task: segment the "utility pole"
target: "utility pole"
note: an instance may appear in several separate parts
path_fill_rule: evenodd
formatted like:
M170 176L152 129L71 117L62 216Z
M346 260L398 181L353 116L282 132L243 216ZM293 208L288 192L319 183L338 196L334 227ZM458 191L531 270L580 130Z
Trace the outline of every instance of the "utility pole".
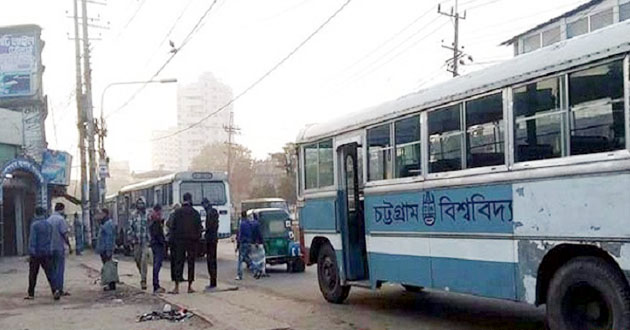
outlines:
M458 10L458 0L455 0L455 5L451 8L450 12L443 12L439 3L438 5L438 14L440 14L452 18L454 21L454 40L452 46L448 46L442 45L442 47L451 50L453 53L453 57L446 61L447 66L447 70L453 74L453 77L457 77L459 74L459 65L464 64L463 57L467 55L463 51L463 45L460 49L459 40L459 20L466 20L466 10L462 16ZM468 56L471 61L472 61L472 57Z
M223 126L224 130L228 133L228 141L227 146L228 144L227 167L227 172L228 182L232 181L231 180L232 168L232 149L234 144L233 141L233 135L239 134L240 128L234 126L233 117L234 114L232 110L230 110L229 119L229 124Z
M84 106L86 116L87 128L89 168L89 208L90 220L88 229L90 241L94 238L94 217L97 211L99 197L96 164L95 141L95 128L93 115L92 96L91 65L90 60L90 45L88 31L88 27L87 0L82 0L82 27L83 49L83 63L85 91Z
M88 202L88 184L86 158L85 141L86 136L85 117L85 113L83 103L83 97L81 69L81 51L79 35L78 10L77 0L73 0L74 16L74 36L76 59L76 88L77 118L77 125L79 133L79 145L81 180L80 178L81 192L81 203L83 228L87 228L86 226L90 221Z

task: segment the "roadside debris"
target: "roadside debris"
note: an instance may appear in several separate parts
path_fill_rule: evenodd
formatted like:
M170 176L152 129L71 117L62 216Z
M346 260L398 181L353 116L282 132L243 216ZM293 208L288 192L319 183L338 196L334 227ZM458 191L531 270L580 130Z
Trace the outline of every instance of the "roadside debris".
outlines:
M152 321L157 320L168 320L172 322L181 322L192 317L194 314L186 309L173 310L171 304L165 304L162 311L155 311L141 315L138 320L138 322Z

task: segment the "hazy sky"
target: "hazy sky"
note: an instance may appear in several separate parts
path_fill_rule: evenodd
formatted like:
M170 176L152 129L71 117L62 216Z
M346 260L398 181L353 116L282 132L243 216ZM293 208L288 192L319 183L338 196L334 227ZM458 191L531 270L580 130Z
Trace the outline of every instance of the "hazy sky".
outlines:
M437 0L353 0L332 22L278 70L234 105L236 123L243 131L235 140L251 149L255 157L262 158L294 140L300 128L309 123L320 122L415 91L450 78L442 67L450 52L440 46L453 40L453 25L449 18L437 14ZM338 8L345 0L219 0L201 28L166 68L158 78L176 78L182 83L194 81L201 72L210 71L238 94L281 59ZM168 42L160 43L166 37L178 47L212 0L98 0L106 2L106 6L91 4L89 16L101 19L93 24L110 25L108 30L90 29L91 36L103 40L92 42L93 94L95 113L99 113L103 87L112 82L149 79L169 56ZM73 34L72 16L72 0L1 0L0 21L2 25L37 24L43 28L44 50L44 90L50 100L46 130L50 148L70 151L76 155L77 141L76 124L74 43L67 38ZM460 10L468 9L466 20L461 23L460 41L476 63L463 68L463 73L480 69L512 56L512 48L496 46L503 40L587 1L565 0L460 0ZM150 148L151 130L175 125L176 84L155 84L149 86L129 105L108 118L109 135L106 141L108 153L113 160L129 160L133 170L150 170ZM105 114L113 113L139 86L110 88L105 97ZM181 18L168 38L167 33L180 14ZM441 1L443 9L448 10L454 1Z

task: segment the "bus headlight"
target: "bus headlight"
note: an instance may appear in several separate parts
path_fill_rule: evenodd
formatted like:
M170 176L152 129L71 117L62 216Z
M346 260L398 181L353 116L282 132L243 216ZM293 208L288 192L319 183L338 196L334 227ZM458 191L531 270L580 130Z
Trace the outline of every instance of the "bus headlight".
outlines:
M294 240L294 234L291 230L289 233L289 239Z
M290 228L291 226L291 220L286 220L285 222L285 226L286 228Z

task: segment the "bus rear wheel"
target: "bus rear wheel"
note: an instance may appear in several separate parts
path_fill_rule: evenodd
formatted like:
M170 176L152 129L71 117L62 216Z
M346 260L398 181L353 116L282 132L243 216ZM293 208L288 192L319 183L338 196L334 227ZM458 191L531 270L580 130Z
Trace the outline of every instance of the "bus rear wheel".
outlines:
M547 296L547 325L552 330L630 329L630 289L622 274L605 260L595 257L578 257L569 261L556 272L550 283Z
M341 285L341 279L335 253L332 247L328 243L322 247L318 256L318 279L320 290L327 301L333 303L340 304L349 296L350 286Z

